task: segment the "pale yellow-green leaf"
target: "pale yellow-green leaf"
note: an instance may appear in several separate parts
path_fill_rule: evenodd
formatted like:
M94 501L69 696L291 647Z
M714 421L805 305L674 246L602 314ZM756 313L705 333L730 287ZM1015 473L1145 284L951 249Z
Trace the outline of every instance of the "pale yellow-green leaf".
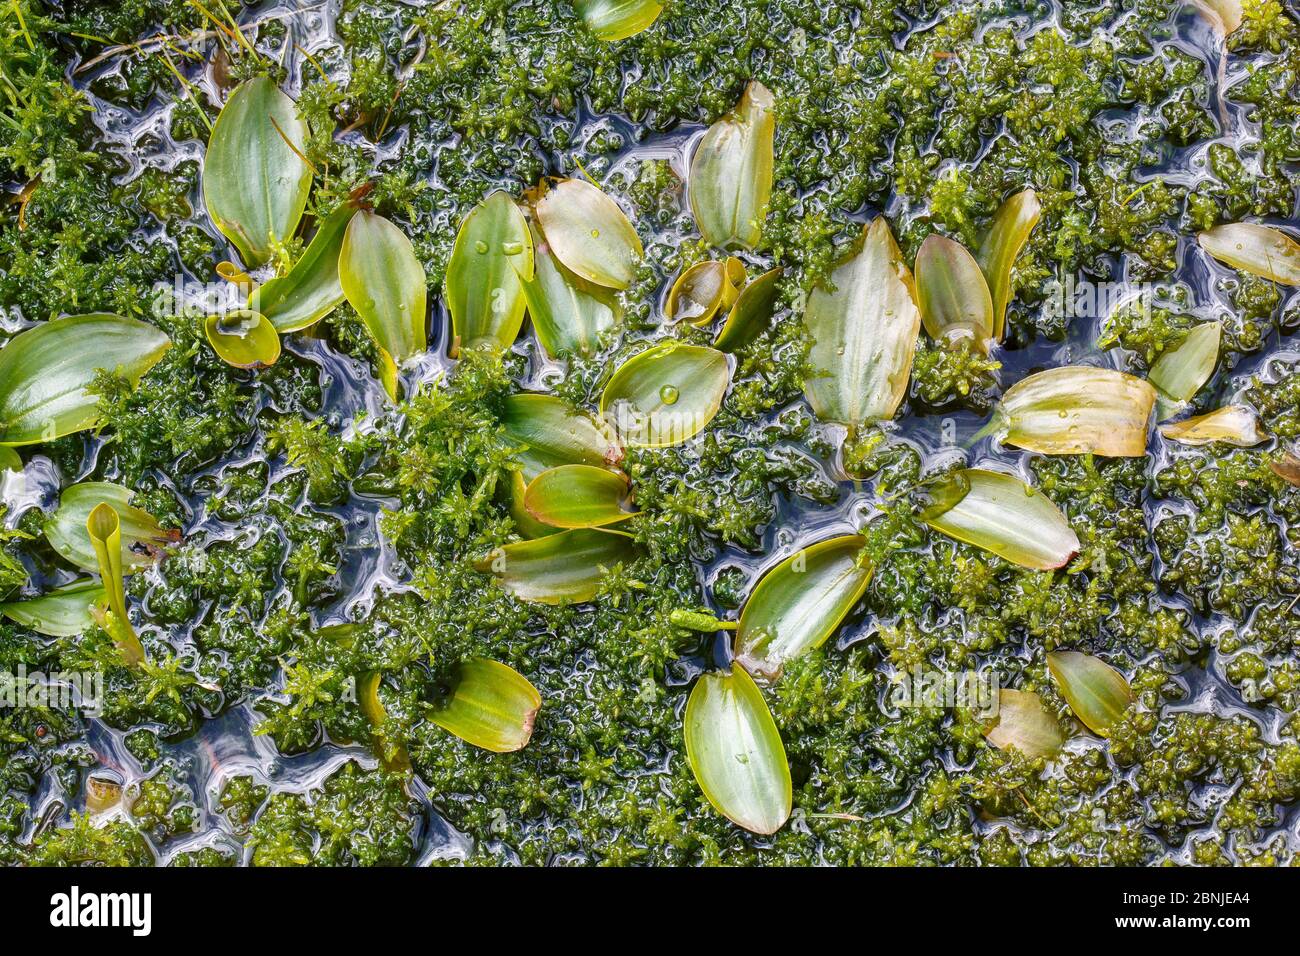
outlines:
M78 581L71 584L56 588L38 597L0 604L0 613L9 619L41 634L57 637L68 637L83 633L95 623L90 607L106 600L104 588L93 581Z
M207 339L220 358L232 366L249 369L268 367L277 361L281 353L281 344L275 327L263 314L250 310L239 310L205 318L204 328Z
M974 257L959 243L937 234L931 234L922 244L915 261L915 278L918 303L926 330L937 343L952 344L965 340L986 355L993 335L993 304L988 285Z
M1223 407L1209 413L1160 426L1160 432L1166 438L1190 446L1199 446L1217 442L1243 447L1252 447L1268 440L1269 436L1255 412L1248 407L1234 404Z
M714 343L714 347L724 352L735 353L748 346L768 328L775 311L780 291L779 281L783 270L778 266L747 283L740 291Z
M504 588L521 600L547 604L587 603L595 597L605 573L617 565L629 565L640 553L631 535L609 530L584 528L564 531L545 537L513 543L497 549L475 563L478 571L493 574Z
M1277 228L1253 223L1236 223L1217 226L1198 235L1198 242L1203 249L1216 259L1234 268L1289 286L1300 286L1300 245L1286 233Z
M65 489L61 495L59 507L45 522L43 530L50 545L56 553L75 566L90 571L98 570L99 563L94 546L87 532L87 522L92 511L100 504L110 504L118 518L121 543L121 560L126 575L154 564L164 547L180 540L179 532L165 530L151 514L130 504L135 494L130 489L109 482L83 482Z
M525 309L524 284L534 279L534 246L528 225L517 203L505 192L497 191L473 208L461 223L447 268L445 292L453 326L454 341L453 354L460 348L477 348L485 343L507 349L519 335Z
M1031 758L1052 757L1066 741L1057 719L1047 711L1036 693L1005 689L999 691L998 715L984 730L985 737L1000 750L1015 749Z
M627 288L635 278L637 265L644 254L640 238L617 203L601 190L585 180L565 179L549 189L535 207L540 226L553 253L565 267L580 277L597 285L617 289Z
M757 247L761 238L772 189L774 160L775 102L773 95L762 83L750 81L736 109L709 128L694 152L689 173L689 195L692 211L701 235L711 244L722 249Z
M1004 336L1006 310L1011 298L1012 273L1015 262L1041 215L1041 205L1034 190L1027 189L1008 198L999 208L979 250L978 260L989 286L993 307L993 342L1001 342Z
M530 740L542 701L537 689L519 673L506 665L483 658L474 658L461 664L452 678L452 688L447 698L427 711L430 720L447 731L477 747L494 753L507 753L522 749Z
M1179 345L1162 353L1152 366L1147 378L1159 391L1163 400L1176 407L1190 400L1210 378L1217 364L1221 337L1221 324L1213 321L1200 324L1193 328Z
M625 39L642 32L650 27L662 12L662 5L656 0L575 0L575 9L591 31L598 39L609 42Z
M562 528L590 528L606 526L629 518L634 512L624 509L623 505L629 495L630 489L626 478L607 469L585 464L569 464L555 467L542 472L527 485L524 502L525 508L535 519L552 526Z
M1063 696L1077 717L1092 731L1103 737L1109 736L1111 729L1132 702L1133 695L1127 680L1114 668L1097 657L1074 651L1055 651L1047 655L1049 669Z
M501 415L501 422L506 438L517 450L515 457L521 464L521 473L525 483L530 482L546 469L566 464L584 464L615 468L623 459L623 449L612 429L585 412L574 408L557 396L532 393L516 393L505 400Z
M995 415L993 426L1008 444L1043 454L1091 454L1115 457L1132 457L1145 455L1149 423L1157 392L1147 381L1110 369L1081 366L1064 366L1032 374L1008 389Z
M567 269L553 254L543 235L534 226L532 232L535 254L535 274L533 280L523 283L523 291L528 313L539 341L550 357L557 357L566 352L588 355L596 350L602 336L618 323L623 313L614 290L588 282Z
M660 343L628 359L616 370L603 391L600 403L600 415L613 428L623 444L650 447L663 447L684 442L703 430L717 413L729 383L728 360L724 354L712 348L686 344L673 340Z
M102 501L92 509L87 519L86 530L96 555L98 568L107 603L112 612L112 619L106 627L127 666L139 665L145 659L144 650L130 622L126 607L124 587L124 571L119 517L113 506Z
M427 289L425 272L404 232L387 219L367 210L360 210L352 217L346 228L339 260L340 284L348 301L358 313L377 344L396 364L426 350L426 328Z

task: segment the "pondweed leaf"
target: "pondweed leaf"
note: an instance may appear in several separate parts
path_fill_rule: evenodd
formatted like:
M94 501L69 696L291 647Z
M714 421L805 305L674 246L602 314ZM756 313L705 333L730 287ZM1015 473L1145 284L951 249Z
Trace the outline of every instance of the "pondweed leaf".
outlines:
M664 447L684 442L705 428L716 414L728 387L730 373L726 355L714 349L671 340L659 343L625 361L611 376L601 396L600 411L602 418L613 427L622 444L648 447Z
M1163 405L1167 403L1176 407L1190 400L1210 378L1217 364L1222 330L1219 322L1213 321L1200 324L1193 328L1179 345L1162 353L1153 364L1147 378L1159 390Z
M118 513L111 504L101 502L92 509L87 519L85 528L96 556L98 569L112 618L103 623L122 655L124 663L130 666L139 665L145 658L143 647L130 622L125 603L123 550Z
M210 344L222 360L235 367L249 369L269 367L277 361L281 353L281 344L275 326L261 313L250 310L239 310L222 314L208 316L204 323L205 334Z
M785 824L792 809L792 782L784 746L763 695L745 669L733 663L730 673L712 672L701 675L690 693L684 717L683 734L688 761L702 792L716 810L737 825L758 834L773 834Z
M774 314L780 291L779 281L783 271L781 267L776 267L748 282L740 291L714 343L715 348L728 353L735 353L748 346L767 330Z
M1108 737L1112 727L1132 702L1133 695L1127 680L1115 669L1097 657L1074 651L1055 651L1046 656L1049 669L1061 692L1075 714L1089 729L1103 737Z
M521 466L521 473L525 482L530 482L546 469L567 464L584 464L603 467L615 467L622 461L623 450L612 430L585 412L574 408L559 397L535 393L516 393L505 400L500 418L506 439L519 448L515 455Z
M993 304L993 320L992 337L994 342L1001 342L1004 337L1006 310L1011 298L1012 272L1016 260L1041 215L1041 205L1034 190L1028 189L1009 197L998 210L979 251L978 260L988 284Z
M1149 423L1157 392L1148 382L1116 370L1086 366L1064 366L1032 374L1008 389L989 427L1011 445L1042 454L1092 454L1115 457L1132 457L1145 455Z
M91 610L92 605L103 603L106 597L104 588L94 581L86 580L56 588L39 597L0 604L0 615L41 634L56 637L69 637L83 633L95 623Z
M832 635L866 590L873 570L862 553L867 540L855 534L825 540L803 549L765 573L744 606L735 641L736 660L753 675L770 681L777 678L786 663L820 646Z
M237 247L246 267L252 268L267 262L277 245L292 237L305 210L313 174L302 154L308 131L292 100L265 76L248 80L233 91L214 124L203 164L203 190L208 212L217 228Z
M772 93L760 82L750 81L734 111L715 123L708 129L695 150L689 170L689 200L700 234L712 245L721 249L756 248L760 242L772 189L774 160L775 102Z
M1066 741L1056 718L1045 709L1038 695L1032 692L1003 689L999 693L998 715L984 730L985 737L1000 750L1015 749L1031 758L1052 757Z
M1289 452L1284 452L1279 460L1269 461L1269 466L1272 471L1290 484L1300 487L1300 458Z
M638 557L639 551L632 536L620 532L593 528L569 530L544 537L505 545L475 563L476 570L494 575L503 587L521 600L546 604L582 603L593 599L606 572L619 564L629 564Z
M345 204L323 220L303 254L285 275L271 279L251 292L248 302L249 309L264 314L281 334L308 328L323 318L345 300L339 276L339 260L346 228L357 210L353 205Z
M587 26L598 39L609 42L621 40L642 32L654 23L662 11L662 5L656 0L575 0L575 8Z
M930 337L937 342L947 344L968 341L983 354L987 354L993 334L993 303L987 282L974 257L959 243L937 234L930 234L922 244L915 261L915 277L917 297L923 323Z
M487 343L501 349L508 348L517 337L522 325L525 306L524 284L534 279L534 246L529 227L517 203L504 191L497 191L473 208L461 223L446 273L445 292L453 328L453 355L461 348L476 348Z
M504 753L520 750L529 743L542 701L537 689L519 673L506 665L489 659L477 658L462 662L452 679L452 688L448 698L427 710L429 720L472 745L491 752Z
M1062 567L1080 550L1079 539L1060 510L1045 494L1012 476L982 469L963 469L943 478L934 490L935 505L921 513L921 517L929 526L951 537L991 552L1017 565L1036 570L1050 570Z
M671 288L666 302L665 313L672 322L684 321L700 327L707 325L721 309L726 310L735 301L745 280L744 264L734 257L724 260L711 260L699 262L682 272Z
M1190 446L1199 446L1217 442L1222 442L1240 447L1252 447L1268 440L1268 435L1254 410L1245 406L1235 404L1226 406L1211 412L1174 423L1168 423L1160 426L1160 432L1166 438Z
M362 675L357 681L357 693L358 705L371 730L373 748L384 769L390 772L405 773L411 769L409 755L404 744L391 742L384 733L388 717L387 712L379 696L379 689L383 675L378 671L371 671Z
M814 340L808 361L818 372L805 380L804 391L818 418L856 426L893 417L906 392L921 319L912 278L885 219L878 216L862 233L846 256L840 260L827 280L814 288L807 301L805 323Z
M610 289L589 283L569 270L555 257L541 232L534 225L532 231L535 266L534 278L522 285L528 313L538 340L549 356L557 357L566 352L587 355L595 351L602 335L615 326L621 318L622 312L615 293Z
M163 547L178 542L180 533L163 529L151 514L130 504L135 493L123 486L106 482L81 482L62 491L59 507L45 522L43 532L54 551L74 566L90 571L98 570L99 562L96 549L87 532L87 520L99 504L110 504L118 518L121 547L121 562L126 575L149 566L156 561Z
M1300 245L1286 233L1274 227L1249 223L1236 223L1218 226L1197 235L1201 247L1214 258L1234 268L1289 286L1300 286Z
M1216 30L1226 37L1236 31L1241 25L1244 13L1242 0L1193 0L1194 5L1201 14L1209 20Z
M583 464L569 464L546 469L526 486L524 505L529 514L545 524L560 528L595 528L615 523L631 517L634 512L624 510L623 505L630 491L627 479L621 475L604 468Z
M0 352L0 445L24 445L49 441L99 424L99 398L88 390L100 370L114 373L135 385L162 357L171 344L170 339L154 325L110 314L92 314L59 318L28 329L13 337Z
M565 179L552 186L535 206L538 221L552 252L566 268L580 277L599 286L618 289L628 288L635 276L637 264L644 254L640 238L617 203L601 190L585 180Z

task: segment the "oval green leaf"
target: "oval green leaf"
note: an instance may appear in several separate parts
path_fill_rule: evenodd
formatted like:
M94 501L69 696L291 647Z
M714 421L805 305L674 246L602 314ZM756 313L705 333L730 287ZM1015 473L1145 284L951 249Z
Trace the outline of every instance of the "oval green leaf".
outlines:
M588 282L567 269L553 254L543 235L534 229L532 234L535 253L535 274L533 279L523 283L523 292L528 312L538 339L548 355L555 358L565 352L589 355L596 349L602 334L614 327L621 318L622 311L615 295L611 290Z
M68 637L83 633L96 622L91 611L92 606L103 602L106 597L104 587L93 581L85 580L54 589L39 597L0 604L0 614L19 624L44 635L56 637Z
M1286 233L1277 228L1251 223L1237 223L1218 226L1198 234L1198 242L1205 251L1217 260L1237 269L1289 286L1300 286L1300 245Z
M822 645L833 634L864 593L873 571L862 555L866 540L856 534L826 540L801 550L763 575L743 609L736 636L735 653L737 661L754 676L775 681L786 663Z
M619 564L628 564L637 558L639 553L632 536L620 532L597 529L573 529L540 538L505 545L474 564L477 570L494 575L503 587L521 600L546 604L582 603L593 599L607 570Z
M937 234L931 234L922 244L915 261L915 277L918 302L923 323L931 338L940 343L953 344L963 340L971 341L980 352L987 354L993 334L993 303L987 282L975 259L961 244Z
M599 286L620 289L627 288L635 278L637 265L644 253L640 238L616 202L597 187L583 180L566 179L551 187L535 208L540 225L552 252L565 267L580 277Z
M1031 758L1051 758L1066 741L1056 718L1046 710L1037 693L1003 689L999 693L998 714L992 723L984 728L984 734L991 744L1003 750L1015 749Z
M172 342L162 331L150 324L110 314L90 314L56 319L17 334L0 352L0 445L24 445L49 441L99 424L99 398L88 390L100 370L112 372L135 385L162 357Z
M504 664L483 658L463 661L452 679L452 691L444 702L428 710L429 720L472 745L491 752L504 753L520 750L529 742L542 701L537 689L518 672Z
M575 0L575 8L589 29L598 39L609 42L621 40L642 32L654 23L662 11L662 5L656 0Z
M701 234L710 244L722 249L741 248L754 249L760 242L772 189L774 160L775 102L772 94L762 83L750 81L734 111L712 125L701 140L692 158L689 175L689 198L693 214Z
M1178 346L1161 354L1151 368L1147 378L1171 404L1180 405L1190 400L1210 378L1217 364L1221 337L1221 325L1217 320L1196 325Z
M1108 737L1111 729L1133 701L1133 695L1127 680L1114 668L1097 657L1074 651L1057 651L1048 654L1047 661L1050 671L1062 694L1077 717L1092 731L1102 737Z
M461 223L446 273L445 292L453 327L453 356L462 348L476 348L486 343L507 349L519 335L525 308L523 284L534 279L534 246L527 222L515 201L503 191L496 191L471 210Z
M778 266L747 283L740 291L714 343L715 348L728 353L735 353L753 343L767 328L774 314L780 291L779 280L784 269Z
M1160 432L1165 438L1190 446L1200 446L1217 442L1222 442L1240 447L1252 447L1268 440L1269 436L1255 412L1250 408L1240 405L1229 405L1203 415L1197 416L1178 422L1161 425Z
M1012 476L982 469L965 469L945 477L937 492L938 506L921 513L922 520L931 527L957 540L979 547L1022 567L1038 570L1052 570L1064 566L1079 552L1080 542L1064 515L1046 495Z
M1023 379L1007 391L991 426L1002 433L1005 442L1040 454L1092 454L1114 457L1137 457L1145 454L1150 416L1157 392L1147 381L1110 369L1081 366L1065 366L1038 372Z
M729 370L726 355L714 349L674 341L659 343L627 360L614 372L603 391L600 404L600 414L614 429L624 444L646 447L664 447L684 442L706 427L718 411L729 383Z
M1027 189L1008 198L997 211L989 231L980 248L978 260L988 284L993 306L993 342L1001 342L1004 336L1006 310L1010 301L1012 271L1016 260L1041 215L1041 206L1034 189Z
M530 482L547 469L566 464L580 464L614 467L622 460L623 450L615 435L607 426L555 396L530 393L520 393L509 396L504 402L500 418L506 439L520 450L515 453L525 483Z
M339 259L346 228L357 209L346 203L323 221L300 258L285 275L271 279L253 291L248 301L249 309L264 314L281 334L308 328L327 315L345 299L339 276Z
M630 517L635 513L622 509L630 490L626 478L607 469L583 464L569 464L545 470L527 485L524 502L526 510L536 519L548 525L561 528L594 528L616 523Z
M313 173L302 155L307 134L306 124L299 118L295 104L267 76L247 80L232 93L212 128L203 168L203 190L208 212L217 228L237 247L246 267L258 267L270 258L276 246L294 235L306 205Z
M87 532L87 521L97 505L108 504L113 508L120 522L121 557L124 573L128 574L153 564L161 553L160 548L180 540L179 532L164 530L152 515L130 504L135 492L120 485L104 482L84 482L63 490L58 510L44 523L45 536L56 553L75 566L90 571L98 570L99 564L95 548Z
M782 740L761 691L743 668L733 664L730 673L705 673L695 682L685 710L683 734L688 761L702 792L716 810L732 822L752 832L765 835L777 832L789 818L792 806L792 781Z
M818 418L854 426L892 417L905 396L921 320L912 279L885 218L879 217L863 230L855 245L833 270L827 283L818 284L808 298L804 322L814 339L808 360L817 372L805 381L804 392Z
M207 316L204 324L205 334L210 344L222 360L235 367L249 369L269 367L277 361L281 353L281 344L275 326L261 313L250 310L239 310L223 314Z

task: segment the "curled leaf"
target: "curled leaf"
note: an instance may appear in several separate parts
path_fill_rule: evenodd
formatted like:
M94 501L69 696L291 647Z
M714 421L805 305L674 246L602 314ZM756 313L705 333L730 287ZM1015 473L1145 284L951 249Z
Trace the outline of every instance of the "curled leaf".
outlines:
M1113 667L1096 657L1075 651L1055 651L1046 656L1049 669L1061 692L1075 714L1089 729L1103 737L1108 737L1111 729L1133 701L1133 695L1127 680Z
M524 500L525 509L536 519L548 525L561 528L593 528L608 525L631 517L633 512L623 510L622 504L629 494L629 486L625 477L603 468L582 464L560 465L544 471L528 484Z
M539 342L552 358L566 352L588 355L594 351L602 334L616 325L622 313L615 294L610 289L589 283L566 268L553 254L543 235L533 227L535 273L532 280L524 282L523 291L527 309Z
M1005 394L991 427L1001 432L1005 442L1040 454L1092 454L1115 457L1132 457L1145 455L1148 425L1157 392L1148 382L1115 370L1083 366L1068 366L1049 369L1029 376L1012 386Z
M322 222L300 258L284 276L273 278L254 290L248 300L249 310L262 313L281 334L308 328L327 315L345 300L339 276L339 258L347 227L356 210L351 204L344 204Z
M937 234L931 234L923 243L917 255L915 266L916 291L922 320L929 335L937 342L950 344L967 339L983 354L988 354L989 343L993 336L993 303L987 282L975 259L961 244Z
M1161 425L1160 432L1164 437L1185 445L1199 446L1217 442L1223 442L1240 447L1251 447L1267 441L1269 437L1255 412L1247 407L1234 404L1178 422Z
M90 607L105 601L105 589L93 581L79 581L54 589L39 597L0 604L0 614L19 624L45 636L68 637L83 633L95 623Z
M936 488L936 504L922 513L921 517L929 526L953 538L984 549L1022 567L1038 570L1050 570L1062 567L1079 551L1080 542L1064 515L1046 495L1012 476L982 469L964 469L946 477Z
M104 501L92 508L86 522L86 531L95 553L103 587L108 605L112 612L112 619L104 624L128 667L137 665L145 659L143 647L130 622L126 607L124 587L124 569L119 517L113 506Z
M774 314L780 291L779 280L784 270L778 266L747 283L740 291L714 343L714 347L724 352L735 353L747 347L766 330Z
M640 238L616 202L597 187L583 180L566 179L549 189L535 208L540 225L553 253L565 267L580 277L597 285L617 289L627 288L635 277L637 264L644 254Z
M1218 359L1221 336L1221 324L1213 321L1198 325L1192 329L1178 346L1161 354L1152 366L1147 379L1173 404L1181 404L1191 400L1213 373Z
M203 190L208 211L215 225L238 249L245 264L251 268L266 263L277 246L293 236L305 208L313 174L303 155L307 126L299 117L294 102L264 75L244 82L232 93L213 126L203 166Z
M993 308L992 339L1000 343L1004 336L1006 310L1011 298L1011 281L1013 265L1041 215L1041 205L1034 190L1027 189L1008 198L998 210L979 251L979 262L989 286Z
M735 641L735 659L753 675L774 681L786 663L820 646L832 635L866 590L873 570L862 554L867 540L854 534L821 541L794 554L763 575L743 609Z
M121 561L126 575L155 563L162 546L175 543L180 537L178 532L164 530L151 514L130 504L135 493L120 485L104 482L83 482L63 490L58 510L43 524L45 536L56 553L75 566L90 571L98 570L99 564L96 549L87 532L87 523L92 512L100 504L109 504L118 518L121 546Z
M475 348L487 342L505 349L517 339L525 310L524 284L534 279L534 246L527 222L515 201L503 191L497 191L473 208L461 223L447 268L445 288L457 348Z
M654 23L662 11L662 5L656 0L575 0L575 8L587 26L598 39L609 42L621 40L642 32Z
M384 769L390 772L404 773L411 769L410 759L405 746L399 742L394 744L383 737L388 715L378 694L383 675L378 670L364 673L357 683L358 704L371 729L373 747Z
M249 310L240 310L222 314L209 316L205 319L204 328L207 339L219 356L230 365L247 369L269 367L277 361L281 353L281 344L275 326L261 313Z
M617 565L631 563L639 553L632 536L619 532L592 528L568 530L544 537L505 545L474 564L478 571L493 574L504 587L520 600L546 604L582 603L593 599L606 572Z
M885 218L877 217L862 233L856 243L830 274L829 280L815 287L808 299L804 321L815 341L808 357L811 365L823 373L806 379L804 391L818 418L854 426L892 417L905 395L921 320L913 281Z
M702 792L716 810L737 825L758 834L771 834L783 827L792 809L792 782L784 746L762 693L744 668L734 665L729 673L712 672L701 675L690 693L684 717L683 734L688 761Z
M108 768L101 768L88 775L85 785L85 800L86 810L93 815L97 815L111 812L121 804L123 789L121 777L118 772Z
M600 403L600 415L613 427L623 443L646 447L664 447L684 442L706 427L718 411L729 383L729 370L726 356L715 349L666 340L626 360L614 373L603 391Z
M771 92L760 82L750 81L736 109L709 128L694 152L689 173L689 198L693 214L701 234L710 244L722 249L757 247L760 241L772 189L774 160L775 102Z
M472 745L491 752L504 753L520 750L529 742L542 701L537 689L519 673L506 665L482 657L465 661L457 668L451 692L444 701L428 710L429 720Z
M706 326L721 308L725 308L735 301L745 278L744 266L738 259L731 257L724 261L712 260L697 263L683 272L674 283L668 295L665 312L671 321L687 321L698 327Z
M99 397L89 391L99 370L111 372L134 385L160 360L172 342L154 325L106 313L62 317L26 330L13 337L0 352L0 445L25 445L48 441L98 425L100 413Z
M516 455L524 482L530 482L547 469L566 464L584 464L596 466L614 467L622 460L623 450L615 435L607 426L555 396L531 393L517 393L505 399L500 421L506 438L512 445L520 448Z
M1003 689L999 693L998 716L984 730L985 737L1000 750L1015 749L1031 758L1051 757L1061 748L1065 738L1055 717L1047 711L1037 693Z
M1198 234L1198 241L1201 247L1214 258L1234 268L1289 286L1300 286L1300 245L1285 232L1273 227L1250 223L1236 223L1217 226Z

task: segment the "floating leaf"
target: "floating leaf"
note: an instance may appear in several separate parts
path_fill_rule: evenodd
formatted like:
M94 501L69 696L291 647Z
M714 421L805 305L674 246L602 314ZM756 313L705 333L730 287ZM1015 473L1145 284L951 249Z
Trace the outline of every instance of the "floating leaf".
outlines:
M759 834L773 834L785 824L792 809L792 782L783 742L761 692L744 668L733 664L730 673L704 673L697 681L688 699L684 719L683 734L688 761L702 792L717 811L737 825Z
M1291 484L1300 487L1300 458L1289 452L1284 452L1282 458L1274 461L1270 461L1269 466L1273 472Z
M947 343L969 340L980 352L987 354L990 340L993 336L993 303L987 282L973 256L961 244L937 234L931 234L922 244L916 259L915 268L916 291L922 320L928 333L936 342Z
M1064 697L1077 717L1092 731L1103 737L1108 737L1111 729L1132 702L1133 695L1127 680L1113 667L1096 657L1075 651L1056 651L1047 655L1047 662L1051 673Z
M506 665L482 657L462 662L455 675L451 692L445 701L427 711L429 719L442 728L474 746L496 753L506 753L519 750L528 745L542 701L537 689L519 673Z
M110 314L90 314L56 319L17 334L0 352L0 445L25 445L52 440L99 424L99 397L88 390L101 370L114 373L135 385L161 358L172 343L160 329L146 323Z
M1022 567L1038 570L1050 570L1062 567L1079 551L1080 542L1064 515L1046 495L1012 476L982 469L964 469L945 477L934 490L935 504L920 515L929 526L953 538L984 549Z
M569 464L545 470L528 484L524 500L525 508L532 516L546 524L561 528L593 528L608 525L631 517L633 512L623 510L622 503L629 495L629 486L626 478L607 469L583 464Z
M308 328L327 315L345 300L339 276L339 258L347 227L356 211L354 206L346 203L323 221L300 258L285 275L271 279L253 291L248 301L249 309L264 314L281 334Z
M992 337L994 342L1001 342L1004 336L1006 311L1011 295L1011 280L1013 265L1041 215L1041 206L1034 190L1028 189L1011 196L1000 207L979 251L979 262L989 286L993 307L993 320Z
M259 368L271 366L277 361L281 353L281 344L275 326L261 313L249 310L239 310L222 314L207 316L204 326L207 339L219 356L230 365L240 368Z
M411 769L409 755L404 745L399 742L393 744L384 737L382 732L387 722L387 712L378 694L382 676L378 670L364 673L357 683L358 704L371 729L373 747L384 769L390 772L404 773Z
M44 523L44 533L54 551L75 566L92 572L100 567L96 550L86 530L87 522L93 510L102 503L110 504L120 520L121 560L126 575L155 563L161 546L177 542L180 536L178 532L164 530L152 515L130 504L135 492L120 485L104 482L84 482L63 490L58 510Z
M1198 241L1202 248L1214 258L1234 268L1289 286L1300 286L1300 245L1286 233L1276 228L1252 223L1237 223L1218 226L1198 234Z
M758 81L750 81L736 109L708 129L694 152L689 173L689 198L693 214L701 234L710 244L722 249L757 247L760 241L772 189L774 160L775 102L771 92Z
M111 504L101 502L92 509L86 523L86 530L94 550L107 602L112 612L112 620L104 623L122 655L124 661L129 667L141 663L145 657L143 648L130 622L125 603L123 550L118 513Z
M455 339L453 354L460 348L475 348L487 343L506 348L514 342L521 328L525 306L523 284L534 279L534 246L527 222L515 201L503 191L497 191L473 208L461 223L447 270L445 288Z
M671 321L686 321L698 327L706 326L721 308L725 309L734 302L745 279L744 264L733 256L724 261L712 260L697 263L683 272L674 283L669 293L666 305L666 314Z
M826 283L819 284L808 297L805 322L815 342L808 357L812 366L826 374L808 378L803 389L818 418L855 426L892 417L906 393L916 341L921 321L913 282L885 218L877 217L863 232L848 255L839 262Z
M1030 758L1051 757L1061 748L1065 738L1055 717L1047 711L1037 693L1003 689L999 693L998 715L992 724L985 728L984 733L989 742L1000 749L1016 749Z
M1157 392L1148 382L1115 370L1082 366L1052 368L1029 376L1012 386L1006 393L990 427L1003 433L1004 442L1041 454L1092 454L1115 457L1131 457L1145 455L1148 425Z
M539 521L528 512L525 506L526 486L524 475L519 471L513 471L509 477L510 484L507 493L508 507L517 532L524 538L532 539L558 533L561 529Z
M213 126L203 167L203 190L208 212L217 228L237 247L246 266L256 267L269 260L276 246L292 237L305 210L313 173L302 155L308 133L306 125L298 116L295 104L268 77L256 77L240 85L231 95Z
M1161 425L1160 432L1164 437L1185 445L1199 446L1221 441L1239 447L1251 447L1267 441L1269 437L1253 409L1240 405L1229 405L1206 414L1189 418L1183 421Z
M780 266L757 277L742 288L715 341L714 347L724 352L735 353L753 343L766 329L774 314L780 291L779 280L783 271Z
M533 279L522 285L528 312L538 339L549 356L556 357L565 351L587 355L597 347L601 334L614 327L621 317L621 308L614 293L609 289L589 283L566 268L552 253L549 245L540 233L534 230L535 274Z
M777 678L786 663L820 646L831 636L865 591L873 571L862 555L866 540L858 535L847 535L816 543L781 562L762 577L743 609L736 638L735 659L755 676L770 680Z
M611 376L602 394L600 408L602 417L613 426L623 443L646 447L664 447L684 442L706 427L718 411L729 382L729 370L726 356L715 349L666 340L626 360Z
M427 287L424 269L416 257L411 243L402 230L385 218L367 210L361 210L354 215L346 228L339 261L339 278L346 298L361 317L376 342L392 363L399 363L426 349L426 330ZM390 397L395 397L395 368L387 368L384 378Z
M93 581L79 581L53 590L39 597L0 604L0 613L11 620L41 634L56 637L68 637L83 633L95 623L90 607L105 601L105 588Z
M600 40L611 42L621 40L642 32L654 23L662 11L662 5L656 0L575 0L575 8L593 34Z
M1163 353L1152 366L1147 379L1160 391L1162 396L1176 405L1189 401L1211 377L1217 364L1221 335L1220 322L1212 321L1195 326L1178 346Z
M1205 16L1220 33L1225 36L1232 34L1240 27L1243 19L1243 5L1241 0L1193 0L1194 4L1200 13Z
M614 433L602 422L598 422L585 412L577 410L558 397L532 393L517 393L506 398L500 418L506 438L512 445L523 447L515 456L521 464L523 480L528 483L547 469L566 464L583 464L612 467L622 461L623 451Z
M630 563L639 555L633 537L621 532L597 529L574 529L544 537L505 545L474 564L478 571L495 575L503 587L522 600L546 604L566 604L590 601L595 597L604 574L616 565Z
M0 446L0 472L7 471L21 472L24 467L21 457L15 449L7 446Z
M619 289L627 288L635 278L637 264L644 253L640 238L618 205L600 189L584 180L566 179L552 187L535 207L540 225L553 253L565 267L580 277L601 286Z

